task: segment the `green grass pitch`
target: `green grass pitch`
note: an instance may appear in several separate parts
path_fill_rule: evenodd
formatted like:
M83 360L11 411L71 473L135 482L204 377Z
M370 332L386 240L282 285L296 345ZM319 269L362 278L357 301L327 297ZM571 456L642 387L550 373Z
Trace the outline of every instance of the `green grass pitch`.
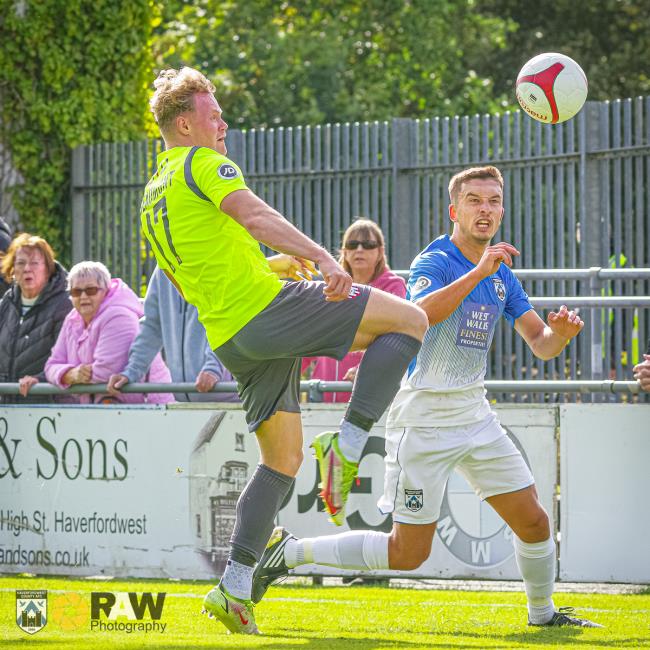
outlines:
M229 635L221 625L200 614L202 596L210 588L207 583L168 581L117 580L101 581L56 578L5 576L0 579L0 647L50 650L74 648L92 649L151 648L170 650L185 648L235 648L281 650L308 650L405 648L409 650L460 648L596 648L650 648L650 589L643 594L620 595L559 593L555 598L556 606L574 606L585 616L605 625L605 629L531 628L526 625L525 596L517 592L430 590L363 586L357 587L316 587L295 585L277 586L270 589L265 600L256 608L256 618L263 635L257 637ZM99 632L90 630L90 595L92 591L133 592L167 592L161 622L167 624L164 632ZM16 626L15 589L48 589L48 619L47 626L34 635L26 634Z

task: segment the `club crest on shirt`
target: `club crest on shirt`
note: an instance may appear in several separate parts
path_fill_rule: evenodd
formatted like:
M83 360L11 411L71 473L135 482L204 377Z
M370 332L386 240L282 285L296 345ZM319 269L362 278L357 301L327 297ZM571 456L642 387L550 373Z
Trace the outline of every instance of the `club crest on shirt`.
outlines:
M497 297L502 301L504 301L506 296L506 290L505 286L503 282L500 278L493 278L494 287L496 292Z
M431 286L431 280L424 276L418 278L413 287L413 295L418 293Z
M405 489L405 505L407 509L413 512L416 512L422 509L423 505L423 490L419 489L415 490Z
M358 297L361 293L361 289L360 287L353 284L350 289L348 296L348 299L352 299Z
M237 169L231 164L227 163L222 163L219 167L217 172L220 178L225 180L229 180L237 177L238 173Z

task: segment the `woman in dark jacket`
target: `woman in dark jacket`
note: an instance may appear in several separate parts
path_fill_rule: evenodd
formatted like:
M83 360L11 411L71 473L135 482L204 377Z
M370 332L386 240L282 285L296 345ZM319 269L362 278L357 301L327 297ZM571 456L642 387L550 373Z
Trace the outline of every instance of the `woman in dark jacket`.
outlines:
M1 262L2 273L11 286L0 300L0 382L17 382L23 378L29 380L32 376L45 382L44 367L66 316L72 307L66 288L66 273L62 266L54 260L54 254L46 240L23 232L13 240ZM52 400L36 397L27 400L11 395L0 396L0 401L5 403L46 402Z

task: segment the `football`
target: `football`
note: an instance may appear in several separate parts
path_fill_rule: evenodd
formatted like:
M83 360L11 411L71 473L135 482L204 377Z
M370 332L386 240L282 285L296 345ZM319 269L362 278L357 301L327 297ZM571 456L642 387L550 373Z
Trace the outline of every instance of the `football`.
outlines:
M586 100L588 89L587 78L580 66L570 57L557 53L543 53L529 60L522 68L517 77L516 86L516 97L523 110L530 116L540 122L554 124L568 120L578 113Z

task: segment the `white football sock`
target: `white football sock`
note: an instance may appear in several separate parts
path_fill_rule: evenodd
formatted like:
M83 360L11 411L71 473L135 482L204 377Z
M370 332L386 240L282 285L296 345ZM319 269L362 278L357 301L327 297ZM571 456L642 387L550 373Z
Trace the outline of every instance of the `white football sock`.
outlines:
M339 447L345 458L353 462L358 463L360 459L369 435L369 432L358 426L351 423L346 420L342 420L338 442Z
M534 624L542 624L548 622L552 617L555 610L552 598L556 571L556 546L554 540L550 537L545 541L534 543L526 543L513 535L516 561L523 578L528 601L529 621Z
M291 540L286 543L284 553L285 562L289 568L311 563L348 569L372 570L383 569L388 569L388 546L389 534L373 531L350 531L336 535Z
M248 601L251 597L252 579L254 568L240 563L233 560L228 560L225 571L221 579L221 583L228 593L236 598Z

